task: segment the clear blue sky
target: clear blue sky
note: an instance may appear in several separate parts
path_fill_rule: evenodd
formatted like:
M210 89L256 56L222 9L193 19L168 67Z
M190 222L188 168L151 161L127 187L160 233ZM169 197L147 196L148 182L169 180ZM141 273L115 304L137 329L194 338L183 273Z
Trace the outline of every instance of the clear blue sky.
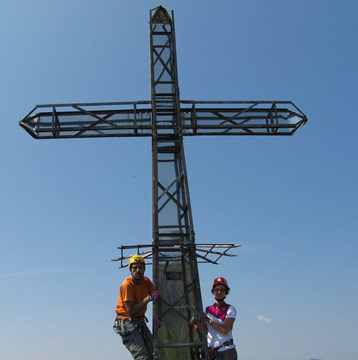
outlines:
M239 311L233 334L241 360L354 360L358 359L357 330L358 316L357 171L358 29L358 1L261 0L225 1L174 0L161 3L175 11L181 99L210 100L292 100L305 112L310 122L293 137L202 137L186 139L185 146L197 243L242 243L236 258L223 260L219 266L205 265L200 266L202 291L205 304L212 302L210 287L214 276L225 276L233 289L228 299ZM116 247L122 244L150 243L151 239L151 159L149 139L34 140L18 126L18 122L37 104L87 102L150 100L148 10L161 4L150 0L1 0L0 5L0 99L1 103L0 202L1 259L0 264L0 359L5 360L130 360L129 355L111 328L119 286L129 270L118 270L110 259L119 256Z

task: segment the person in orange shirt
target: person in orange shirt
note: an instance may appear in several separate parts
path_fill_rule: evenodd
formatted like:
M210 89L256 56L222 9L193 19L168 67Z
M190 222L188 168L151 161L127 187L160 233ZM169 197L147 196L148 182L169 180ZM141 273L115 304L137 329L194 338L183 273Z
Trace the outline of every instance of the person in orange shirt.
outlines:
M160 295L159 291L155 290L154 286L150 280L144 276L145 270L145 263L143 258L139 255L135 255L130 258L129 265L131 276L126 278L121 285L116 310L116 317L114 329L121 337L123 343L132 355L135 360L149 360L153 359L153 338L151 333L146 324L147 320L145 316L147 308L147 304L151 301L155 302L159 299Z

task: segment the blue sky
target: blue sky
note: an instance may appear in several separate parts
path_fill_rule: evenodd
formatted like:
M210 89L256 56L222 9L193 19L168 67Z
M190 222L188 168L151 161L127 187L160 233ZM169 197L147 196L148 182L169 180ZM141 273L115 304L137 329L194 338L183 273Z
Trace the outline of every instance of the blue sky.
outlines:
M237 1L172 0L161 3L175 10L180 90L182 100L292 100L309 117L309 122L293 137L195 137L184 140L197 243L237 243L242 245L235 258L224 259L219 266L201 265L200 270L204 304L212 303L210 288L214 276L226 276L233 290L227 300L238 308L238 317L233 331L241 360L356 360L358 356L356 337L358 319L357 264L357 123L355 105L358 99L357 34L358 3L354 1L263 0ZM161 4L150 0L72 0L50 1L1 0L0 5L1 58L0 79L1 118L0 163L1 241L0 282L0 358L6 360L62 360L131 359L111 328L119 286L128 270L119 270L108 260L118 256L117 245L151 243L151 159L149 139L34 140L18 126L18 122L37 104L87 102L148 100L150 96L148 10Z

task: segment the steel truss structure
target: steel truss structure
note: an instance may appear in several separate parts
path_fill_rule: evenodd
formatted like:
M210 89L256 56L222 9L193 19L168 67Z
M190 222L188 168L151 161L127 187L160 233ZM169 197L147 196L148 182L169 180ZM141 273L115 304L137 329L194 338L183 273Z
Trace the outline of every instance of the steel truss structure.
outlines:
M199 316L204 324L203 311L198 270L198 262L210 262L216 264L220 256L229 256L228 251L237 246L233 244L220 245L196 244L184 152L183 141L184 136L205 135L260 135L273 136L294 134L308 119L291 101L181 101L179 95L174 20L174 13L161 6L150 10L151 101L143 101L110 103L37 105L19 124L34 138L46 139L104 137L132 137L151 136L152 143L152 245L121 246L121 257L117 259L123 268L129 256L122 251L134 249L152 261L154 285L160 290L163 306L162 313L163 327L158 330L158 304L153 305L154 359L168 359L210 359L205 334L196 334L188 323L191 316Z
M234 248L240 247L242 245L230 244L192 244L192 248L196 251L196 255L199 259L196 263L210 263L218 266L218 262L223 256L234 257L237 255L227 253L228 251ZM128 261L132 255L132 253L129 255L125 255L125 251L129 249L136 249L136 254L141 255L144 259L148 260L152 260L154 244L137 244L139 245L125 246L121 246L117 248L121 250L121 256L111 261L120 261L120 268L124 268L129 266ZM167 251L175 250L175 247L183 247L183 243L173 244L173 242L169 242L167 245L163 243L160 244L159 251L163 249ZM148 248L151 250L142 250Z
M152 136L154 131L151 101L137 101L135 102L96 103L37 105L19 124L32 136L37 139L101 137L129 137ZM291 135L304 125L307 120L304 114L290 101L180 101L180 114L181 136L206 135ZM156 125L156 130L162 132L170 130L172 125L168 122L159 120Z

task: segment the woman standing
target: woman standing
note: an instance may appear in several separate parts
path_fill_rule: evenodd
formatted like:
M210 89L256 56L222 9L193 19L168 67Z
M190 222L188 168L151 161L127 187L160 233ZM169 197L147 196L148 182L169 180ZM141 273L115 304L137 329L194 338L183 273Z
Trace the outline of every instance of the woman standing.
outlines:
M237 360L237 354L235 346L233 342L232 331L233 326L236 316L236 310L234 306L226 303L225 298L229 293L230 289L226 280L222 277L219 277L214 280L211 291L214 296L215 300L214 304L206 308L206 319L208 327L207 341L212 355L212 359L225 360Z

